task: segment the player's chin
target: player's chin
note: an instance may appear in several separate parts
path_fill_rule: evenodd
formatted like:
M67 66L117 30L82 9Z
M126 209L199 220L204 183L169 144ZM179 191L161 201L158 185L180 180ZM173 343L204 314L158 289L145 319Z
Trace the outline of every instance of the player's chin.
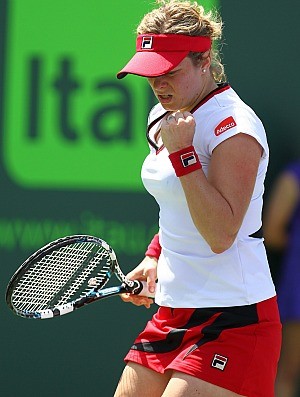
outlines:
M157 98L164 109L168 111L174 112L178 110L177 106L173 99L173 96L169 95L168 98L165 98L161 96L157 96Z
M161 103L161 104L164 109L165 110L171 112L175 112L179 109L175 109L174 106L169 105Z

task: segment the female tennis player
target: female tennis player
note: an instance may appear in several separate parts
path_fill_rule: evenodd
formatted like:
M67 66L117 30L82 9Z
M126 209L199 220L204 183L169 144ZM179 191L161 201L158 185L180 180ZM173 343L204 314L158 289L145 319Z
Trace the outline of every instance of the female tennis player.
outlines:
M118 75L118 79L130 74L146 77L159 102L150 112L147 133L150 151L142 167L142 178L146 188L159 204L159 232L150 243L145 258L128 276L132 279L147 280L149 292L156 288L155 302L160 308L135 341L125 358L126 365L114 397L235 397L274 397L274 384L281 343L281 329L274 286L270 274L261 231L261 219L264 185L269 153L265 131L262 123L252 109L244 103L225 80L224 71L217 52L215 40L220 39L222 24L220 19L193 1L165 0L155 9L144 16L137 29L136 53ZM151 299L124 295L123 300L136 304L150 306Z

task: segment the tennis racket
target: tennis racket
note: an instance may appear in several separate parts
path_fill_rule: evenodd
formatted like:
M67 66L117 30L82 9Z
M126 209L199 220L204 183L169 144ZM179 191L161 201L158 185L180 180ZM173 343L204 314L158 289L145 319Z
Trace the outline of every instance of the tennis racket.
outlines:
M116 256L112 248L102 239L86 235L74 235L58 239L44 246L29 257L19 268L12 277L7 287L6 294L6 301L9 307L15 314L24 318L45 319L64 315L93 302L109 297L125 293L139 294L144 296L153 297L148 291L146 283L136 280L132 281L126 278L118 264ZM114 273L121 284L117 286L103 288Z

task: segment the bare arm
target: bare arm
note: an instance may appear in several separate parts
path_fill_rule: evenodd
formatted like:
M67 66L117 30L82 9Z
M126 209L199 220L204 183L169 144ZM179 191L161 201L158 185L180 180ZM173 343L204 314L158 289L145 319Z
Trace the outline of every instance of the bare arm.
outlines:
M213 152L207 179L202 170L198 170L183 176L180 179L194 224L215 253L221 253L231 246L241 225L249 204L253 191L259 163L262 153L262 148L258 142L250 136L242 133L223 141ZM193 139L195 127L194 120L189 113L185 113L182 120L182 114L178 116L176 120L162 126L162 137L165 144L170 153L191 145Z

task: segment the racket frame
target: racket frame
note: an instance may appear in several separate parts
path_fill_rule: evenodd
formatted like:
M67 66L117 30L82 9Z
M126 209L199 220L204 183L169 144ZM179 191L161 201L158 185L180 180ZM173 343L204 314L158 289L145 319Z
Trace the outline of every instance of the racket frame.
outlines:
M108 243L97 237L86 235L74 235L60 238L49 243L38 250L28 257L12 276L7 287L5 296L7 305L15 314L24 318L39 319L45 319L60 316L71 312L86 305L99 300L124 293L140 294L145 296L154 297L149 295L146 283L138 280L129 280L123 273L117 261L115 253ZM109 253L110 259L110 265L107 279L101 285L93 286L89 292L79 298L61 305L55 305L47 309L32 311L21 310L14 306L11 298L16 285L29 268L31 264L55 250L68 245L76 243L93 243L103 247ZM113 287L103 288L110 278L114 273L121 283L121 285Z

